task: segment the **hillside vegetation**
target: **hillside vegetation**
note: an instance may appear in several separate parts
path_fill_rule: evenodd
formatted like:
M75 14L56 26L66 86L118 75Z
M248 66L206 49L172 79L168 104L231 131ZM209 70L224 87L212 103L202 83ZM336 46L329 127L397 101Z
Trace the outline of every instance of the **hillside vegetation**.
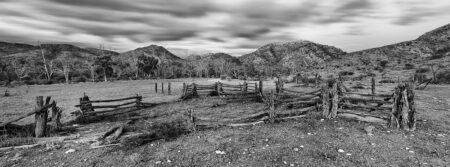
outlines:
M414 40L356 52L347 53L336 47L319 44L308 41L301 41L267 44L253 52L239 57L234 57L224 53L215 53L203 55L192 55L182 59L161 46L152 45L121 53L105 50L101 48L82 48L67 44L42 44L37 46L4 42L0 42L0 82L7 85L14 83L37 84L44 84L66 82L77 82L139 79L160 78L213 77L227 76L241 79L251 77L292 75L323 72L320 75L327 75L324 71L335 73L341 72L351 74L363 73L365 75L378 71L378 75L385 75L390 71L416 70L422 72L413 75L425 75L432 78L436 81L450 82L450 79L445 79L449 70L445 68L450 62L450 24L426 33Z

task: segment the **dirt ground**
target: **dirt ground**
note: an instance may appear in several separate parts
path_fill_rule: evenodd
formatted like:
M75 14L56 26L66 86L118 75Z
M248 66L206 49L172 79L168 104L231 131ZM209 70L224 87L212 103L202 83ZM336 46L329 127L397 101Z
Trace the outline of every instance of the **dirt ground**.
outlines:
M311 114L304 118L270 124L261 124L253 126L237 128L225 127L213 129L207 129L180 135L174 138L157 140L143 144L119 146L92 149L89 144L65 143L57 143L36 148L12 150L0 152L0 166L450 166L450 85L432 85L423 90L416 90L416 105L418 113L417 130L412 132L397 130L375 125L374 135L368 135L363 129L372 124L342 119L324 120L317 114ZM134 124L143 124L171 120L189 109L193 109L195 116L218 118L234 118L244 115L255 113L266 109L265 104L248 101L227 102L215 97L209 97L165 104L109 119L85 124L80 123L67 125L78 130L69 133L73 135L78 134L82 137L98 134L115 125L125 122L127 118L137 115L145 115L149 118L140 120ZM384 84L380 92L388 92L394 85ZM267 82L267 90L273 89L273 83ZM218 107L211 107L213 104L226 104ZM155 89L150 85L149 91ZM306 90L298 87L292 89ZM73 148L74 152L66 152ZM351 86L356 83L346 83ZM79 91L76 95L83 93Z

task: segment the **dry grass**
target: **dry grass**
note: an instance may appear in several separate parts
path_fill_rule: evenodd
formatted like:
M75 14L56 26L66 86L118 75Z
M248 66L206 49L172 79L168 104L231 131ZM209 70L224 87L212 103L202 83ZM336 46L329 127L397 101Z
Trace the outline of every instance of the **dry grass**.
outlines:
M416 91L418 118L417 130L413 132L406 132L377 126L372 137L367 135L363 129L371 124L340 119L330 120L323 120L316 114L312 114L305 118L272 124L264 124L256 126L237 128L224 127L215 129L208 129L186 134L177 134L175 139L168 134L169 138L131 147L106 148L93 150L85 148L88 146L70 146L43 154L39 150L27 152L27 158L16 163L20 166L292 166L347 166L450 166L450 120L450 100L450 86L438 86L432 85L423 91ZM170 122L177 119L188 109L193 109L196 116L215 118L235 118L267 109L264 104L247 101L228 103L218 98L200 98L181 102L165 104L141 111L120 116L121 120L134 114L147 115L148 119L142 119L135 123L139 132L154 127L149 125L161 122ZM108 128L122 122L113 120L83 125L78 128L82 136L103 131ZM391 91L396 84L378 84L377 92L385 93ZM6 159L15 155L11 153L0 157L1 161L0 165L7 165L11 163ZM289 89L308 91L315 89L296 87L292 84L286 84ZM272 80L265 83L265 90L274 90ZM70 148L75 148L77 152L69 154L62 153ZM167 95L153 98L167 99ZM124 88L109 88L115 90L127 90ZM211 107L215 104L225 104L218 107ZM204 83L214 83L204 79ZM370 87L367 81L361 82ZM152 98L143 94L147 100ZM365 88L362 92L371 92ZM152 85L148 90L153 91ZM118 85L132 85L123 83ZM160 126L164 129L172 129ZM142 81L131 81L137 83Z

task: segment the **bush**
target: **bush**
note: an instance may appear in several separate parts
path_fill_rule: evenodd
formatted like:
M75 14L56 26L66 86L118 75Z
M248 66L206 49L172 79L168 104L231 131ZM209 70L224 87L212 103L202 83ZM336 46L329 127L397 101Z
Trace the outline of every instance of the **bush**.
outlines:
M406 70L410 70L415 68L416 67L412 64L406 63L404 69Z
M436 75L436 79L438 83L443 83L450 84L450 70L447 70L440 72Z
M396 83L394 80L390 79L384 79L380 81L378 82L380 83Z
M430 71L430 69L429 68L425 68L421 67L423 68L416 69L416 73L425 73Z
M379 66L380 64L380 67L384 68L382 69L386 68L387 65L389 61L385 60L381 60L383 61L380 61Z
M350 71L340 71L339 74L341 76L349 76L354 75L354 72Z
M226 80L228 76L226 75L221 75L220 78L222 80Z

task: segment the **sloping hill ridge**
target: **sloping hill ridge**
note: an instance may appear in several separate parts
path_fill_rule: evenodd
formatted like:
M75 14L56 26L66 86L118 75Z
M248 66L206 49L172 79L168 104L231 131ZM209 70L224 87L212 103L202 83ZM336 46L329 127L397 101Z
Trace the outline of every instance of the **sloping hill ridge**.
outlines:
M253 64L257 71L263 71L265 67L273 67L275 68L279 67L291 69L299 68L304 67L309 67L334 59L340 58L346 54L344 51L335 47L331 46L323 45L315 43L308 41L294 41L296 42L275 43L269 44L264 46L249 54L244 55L239 58L243 64Z
M420 64L425 62L429 60L438 59L450 56L450 24L446 25L438 28L423 35L416 39L411 41L407 41L399 43L376 48L369 49L350 53L346 55L343 59L349 62L353 62L349 65L358 65L371 63L372 64L376 64L381 60L387 60L390 66L401 66L407 63Z
M25 52L33 49L36 46L25 44L16 43L0 42L0 57L16 53Z
M155 58L158 59L159 62L169 62L167 63L176 62L183 62L184 60L177 56L172 53L163 47L162 46L154 45L150 45L150 46L138 48L134 50L122 53L120 56L125 58L128 57L137 57L142 55Z

